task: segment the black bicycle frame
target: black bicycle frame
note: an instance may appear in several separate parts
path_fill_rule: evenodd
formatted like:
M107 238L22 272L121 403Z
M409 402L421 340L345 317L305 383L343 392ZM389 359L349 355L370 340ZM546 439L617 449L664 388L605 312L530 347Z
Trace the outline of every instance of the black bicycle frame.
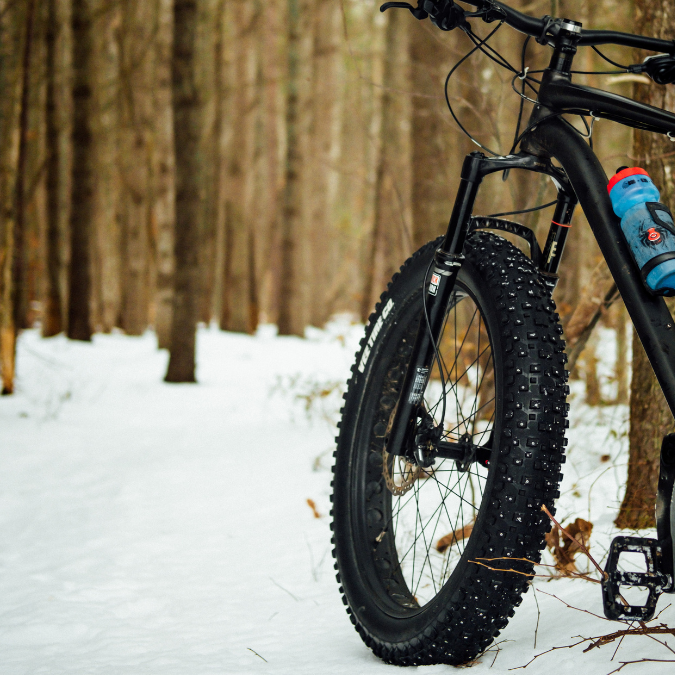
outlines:
M622 124L668 134L675 133L675 115L621 96L572 83L569 72L573 55L556 52L552 64L559 58L558 67L547 70L543 76L538 99L529 123L530 130L521 144L522 151L519 155L489 158L475 151L465 158L456 201L445 238L435 257L433 269L434 282L428 285L425 297L425 313L415 343L400 398L387 435L386 446L390 454L407 455L413 448L418 455L427 441L435 441L439 457L445 455L437 438L419 438L418 419L423 415L422 396L434 361L435 343L441 333L446 312L463 258L463 246L472 226L472 212L479 186L485 175L509 169L522 169L550 175L558 188L558 202L539 270L550 279L557 272L575 204L580 203L621 295L671 410L675 416L675 325L663 298L650 294L644 285L612 208L607 191L607 177L599 161L583 137L558 115L564 113L581 114L618 121ZM551 164L553 158L562 165L562 171ZM450 458L458 450L448 449Z
M618 288L673 415L675 415L675 325L663 298L651 294L645 287L621 230L619 218L614 214L607 190L607 177L595 154L583 138L558 117L543 122L534 129L524 145L526 151L548 158L555 158L564 168ZM533 120L544 117L552 111L578 112L620 121L628 126L637 126L663 133L675 132L675 115L610 93L570 83L568 76L558 73L547 73L542 81L538 105L533 112Z

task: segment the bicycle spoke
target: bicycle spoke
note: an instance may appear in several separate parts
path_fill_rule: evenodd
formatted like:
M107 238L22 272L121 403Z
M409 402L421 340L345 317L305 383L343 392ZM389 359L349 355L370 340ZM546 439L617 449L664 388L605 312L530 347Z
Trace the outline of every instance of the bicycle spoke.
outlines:
M395 483L405 485L406 480L413 481L408 492L391 498L381 533L389 531L397 553L394 573L404 580L410 594L421 606L440 591L464 553L470 533L466 532L475 520L485 491L486 470L477 464L470 464L463 472L457 468L455 460L437 459L436 465L412 477L404 461L397 457L388 457L388 469ZM444 329L438 344L439 351L432 375L424 395L425 409L438 425L441 410L445 410L446 418L441 438L456 440L468 433L474 445L482 444L492 432L495 419L494 365L492 349L486 333L485 320L475 302L467 295L454 303L445 318ZM442 538L444 547L443 554L435 548ZM378 544L386 540L378 536Z

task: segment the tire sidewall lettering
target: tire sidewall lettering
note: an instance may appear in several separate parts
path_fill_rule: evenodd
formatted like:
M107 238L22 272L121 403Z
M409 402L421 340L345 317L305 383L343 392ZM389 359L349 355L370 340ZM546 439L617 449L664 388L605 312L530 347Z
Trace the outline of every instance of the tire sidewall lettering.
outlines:
M370 355L375 342L383 327L387 319L393 310L395 305L394 301L390 298L384 307L380 315L374 324L368 339L364 347L362 356L359 362L358 369L359 373L364 373L369 360Z

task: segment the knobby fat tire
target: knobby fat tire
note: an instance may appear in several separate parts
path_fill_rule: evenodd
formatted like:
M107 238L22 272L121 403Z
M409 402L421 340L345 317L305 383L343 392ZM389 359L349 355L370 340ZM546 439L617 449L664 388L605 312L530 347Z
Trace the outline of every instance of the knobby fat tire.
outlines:
M466 242L464 263L457 284L471 292L487 324L494 359L497 402L493 448L479 512L460 561L435 597L421 607L414 607L416 599L402 584L397 567L397 550L390 534L374 536L383 527L373 522L370 501L381 507L384 478L377 479L378 452L381 471L382 430L401 384L406 360L419 320L423 279L440 240L430 242L414 254L393 278L371 317L348 384L335 454L332 520L335 567L342 597L351 620L364 642L384 661L396 665L457 664L469 662L487 648L514 613L528 587L527 577L510 572L493 571L469 560L519 557L538 562L551 523L541 509L544 504L554 513L564 455L568 387L562 331L551 295L529 258L501 237L476 231ZM532 564L513 561L482 561L491 567L503 566L530 573Z

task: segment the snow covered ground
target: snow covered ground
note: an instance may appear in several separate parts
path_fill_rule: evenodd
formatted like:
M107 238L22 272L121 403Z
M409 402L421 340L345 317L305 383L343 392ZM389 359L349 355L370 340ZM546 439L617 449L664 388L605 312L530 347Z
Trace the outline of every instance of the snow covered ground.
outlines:
M328 512L334 417L340 394L362 328L337 322L324 331L311 331L306 340L276 337L272 327L263 327L255 338L201 329L198 343L199 385L164 385L167 354L155 349L154 337L97 336L92 344L74 344L62 338L43 340L32 330L20 337L18 395L0 400L0 675L118 674L197 675L209 673L359 673L393 672L366 649L348 620L337 591L330 552ZM610 541L626 469L626 409L617 406L591 409L583 405L583 389L574 384L569 455L558 515L566 523L577 516L593 521L592 553L602 561ZM622 627L565 605L603 615L599 586L582 581L537 579L497 645L472 668L475 673L502 673L524 665L542 651L612 632ZM675 658L675 654L646 637L630 637L592 650L562 649L540 657L522 673L610 673L625 661ZM675 664L651 662L628 666L621 673L672 673ZM659 620L675 626L675 610L667 607ZM603 354L612 354L612 335L603 333ZM448 672L447 665L419 668L428 673ZM321 518L316 518L306 500L312 499ZM666 608L672 596L663 596L658 608Z

